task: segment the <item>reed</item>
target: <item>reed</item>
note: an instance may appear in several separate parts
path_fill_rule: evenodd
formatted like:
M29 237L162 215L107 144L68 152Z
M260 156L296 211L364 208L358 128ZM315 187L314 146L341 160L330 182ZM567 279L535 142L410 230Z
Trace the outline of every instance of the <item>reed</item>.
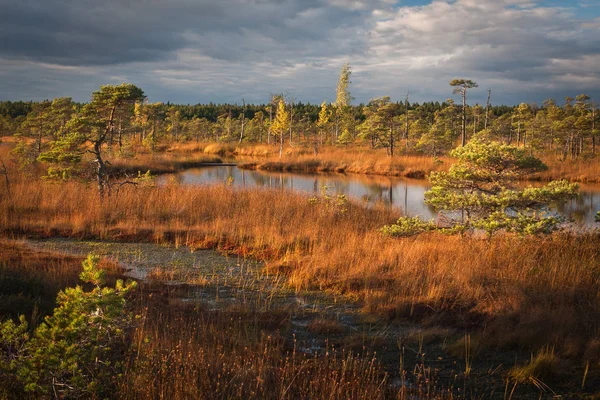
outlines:
M169 173L173 173L187 169L201 167L207 164L218 164L223 162L218 156L198 155L163 153L156 153L154 154L139 154L134 158L128 158L118 157L110 160L109 172L114 175L124 175L135 176L146 173L148 170L153 175Z
M574 182L593 183L600 183L600 157L595 157L587 159L567 160L562 160L556 157L543 157L544 162L549 166L548 170L537 175L536 178L542 180L546 180L567 179Z
M424 156L404 155L393 157L388 157L384 149L342 149L335 147L325 147L316 155L306 149L297 149L284 153L283 157L279 158L278 154L268 153L260 159L252 159L241 162L240 167L250 169L257 169L273 171L318 172L345 172L349 173L408 177L413 178L423 178L431 172L447 168L450 159L438 159ZM239 152L240 155L255 155L248 149Z
M328 289L356 297L362 301L365 310L391 318L411 318L432 324L477 327L487 324L486 336L489 342L498 345L538 346L552 344L558 352L566 352L575 356L582 353L598 328L598 320L589 316L600 313L599 285L597 277L600 272L598 233L579 234L560 233L545 237L521 237L500 234L488 241L480 238L427 234L416 238L394 239L382 236L378 228L397 219L398 211L380 205L368 206L355 202L320 199L315 202L303 195L279 190L240 190L224 185L189 187L174 184L162 187L128 187L117 196L100 199L93 186L75 182L54 184L23 180L12 183L11 197L3 196L0 200L0 228L5 235L25 235L41 237L61 236L129 241L153 241L198 247L211 247L265 260L267 272L281 275L290 287L299 290L306 288Z
M119 398L128 399L167 398L171 399L204 398L243 399L247 398L286 399L308 398L315 399L378 399L389 398L393 391L386 383L387 377L373 356L349 353L331 348L320 356L304 353L293 343L286 344L277 331L265 330L265 321L273 321L281 324L276 315L248 312L209 312L197 309L190 311L171 307L170 311L162 309L152 311L146 314L133 334L128 366L119 388Z

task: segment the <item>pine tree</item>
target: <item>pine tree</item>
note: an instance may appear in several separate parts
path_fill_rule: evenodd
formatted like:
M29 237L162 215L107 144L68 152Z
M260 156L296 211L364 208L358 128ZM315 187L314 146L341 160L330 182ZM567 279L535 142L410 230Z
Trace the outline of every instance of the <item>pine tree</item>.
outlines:
M462 232L480 229L490 235L501 230L523 234L533 234L548 233L556 229L562 220L558 217L544 215L543 211L550 203L571 198L577 195L578 185L563 181L554 181L543 187L519 189L513 184L523 175L547 169L545 165L522 148L474 139L465 146L456 149L450 154L458 160L447 172L439 172L430 174L431 190L425 193L425 201L438 211L442 223L441 230L447 232ZM385 233L395 236L404 236L437 229L436 224L404 217L395 224L383 228Z
M465 147L466 141L466 109L467 89L479 87L477 83L471 80L461 79L455 79L450 82L450 85L454 87L454 94L461 94L462 100L462 128L461 145Z

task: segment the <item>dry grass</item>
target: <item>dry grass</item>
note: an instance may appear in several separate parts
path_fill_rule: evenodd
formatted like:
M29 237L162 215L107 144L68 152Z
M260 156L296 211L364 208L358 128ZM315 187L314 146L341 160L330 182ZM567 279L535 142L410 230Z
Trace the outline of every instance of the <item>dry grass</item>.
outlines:
M219 143L209 143L204 147L203 152L206 154L211 154L221 156L221 157L229 154L233 154L234 150L235 150L235 146L231 144Z
M352 201L341 207L323 200L311 202L302 194L258 189L238 190L224 185L196 187L173 185L162 187L127 187L118 195L101 200L94 186L76 182L55 184L23 177L11 169L11 194L0 179L0 230L4 235L53 236L176 243L193 247L209 247L266 260L268 272L281 275L290 287L326 289L357 298L368 311L390 319L409 319L421 321L425 328L477 331L478 348L487 346L535 349L554 348L556 357L584 360L595 366L600 362L598 341L600 306L600 235L594 232L577 236L561 233L542 238L499 235L490 240L433 234L399 240L383 237L377 229L397 219L399 213L379 205L368 208ZM152 318L135 333L134 353L121 390L123 398L171 397L184 398L192 393L218 393L221 398L258 396L319 398L308 382L319 376L318 390L334 386L336 398L382 397L383 376L372 359L338 353L323 361L302 355L292 357L279 337L263 335L261 321L270 319L260 313L248 316L254 325L249 332L246 317L218 316L202 313L193 317L175 312L161 320ZM57 278L71 277L56 284L54 290L70 283L79 259L57 269ZM14 265L14 271L36 271L22 262L2 262L3 269ZM171 271L156 270L157 277L170 278ZM364 338L356 338L357 346L364 344ZM419 340L426 343L427 334L421 334ZM231 330L231 340L221 333Z
M208 143L200 142L195 142L189 141L191 142L175 142L171 143L166 152L176 153L174 154L203 152Z
M560 364L560 360L556 355L552 349L547 348L540 351L534 356L532 355L530 362L526 365L513 367L509 373L509 376L516 381L522 383L528 382L537 383L550 383L554 381L565 371L561 371Z
M270 145L254 145L250 146L246 145L244 146L237 146L235 150L235 154L242 157L262 157L273 156L278 155L279 151L278 147ZM286 148L286 154L290 154L293 148Z
M190 156L189 154L173 153L168 153L143 154L139 154L134 158L115 158L111 159L110 172L118 174L127 174L136 176L139 173L143 174L149 171L153 174L157 174L172 173L187 169L200 167L205 164L221 163L222 161L219 157L202 155L198 155Z
M221 185L197 187L173 185L162 187L125 187L118 195L101 200L94 186L77 182L51 183L21 176L9 162L11 191L8 197L4 181L0 179L0 230L6 235L62 236L119 240L168 242L195 247L214 247L267 261L268 272L282 275L290 286L298 290L309 288L328 289L354 296L363 302L365 310L390 318L408 318L421 320L432 326L457 326L475 329L487 323L485 343L500 346L534 346L553 345L560 354L578 357L584 352L591 355L592 342L600 328L598 319L593 317L600 314L600 262L599 233L581 235L557 234L542 238L534 237L498 236L489 241L477 238L431 234L399 240L383 237L377 229L399 218L398 212L379 205L368 208L353 201L341 206L321 200L314 204L301 194L260 189L239 190Z
M361 147L342 148L334 146L325 146L319 149L319 153L315 156L313 149L305 146L284 146L282 159L279 155L279 146L261 144L257 145L246 144L238 145L222 143L196 143L190 142L184 144L174 143L167 149L167 153L182 154L188 156L192 153L201 153L215 155L222 157L237 157L242 168L276 171L315 172L346 172L350 173L423 178L430 172L445 169L449 166L450 159L435 159L431 157L412 155L400 155L393 158L387 156L385 149L373 149Z
M73 286L80 284L79 276L81 269L82 258L37 251L25 247L21 242L2 240L0 244L0 298L0 319L4 316L11 316L15 318L22 314L26 315L35 325L39 318L49 313L55 307L55 299L58 292L66 287ZM113 283L118 278L122 278L122 270L104 259L100 266L108 272L109 281Z
M23 234L43 236L89 237L118 240L171 242L196 247L216 247L269 261L269 272L284 275L289 285L299 290L307 287L333 290L355 296L363 301L366 310L391 318L409 318L423 320L432 325L445 325L475 328L487 322L487 342L499 345L539 346L549 343L573 355L581 354L599 329L597 318L590 318L600 312L599 285L597 277L600 272L598 234L573 235L557 234L543 238L531 237L499 236L489 241L473 237L445 236L434 234L399 240L383 237L377 229L399 217L396 212L382 207L367 208L352 201L341 208L324 201L312 203L303 195L285 192L262 190L237 190L226 186L199 187L169 186L163 187L127 188L118 196L100 200L93 186L77 183L51 184L34 181L13 181L11 199L4 194L0 200L0 229L6 234Z
M241 164L241 168L258 169L274 171L317 172L342 172L364 174L411 177L412 178L424 178L428 173L446 168L449 163L449 159L439 160L430 157L420 156L402 155L391 158L387 156L385 150L381 149L376 150L359 148L351 149L342 149L335 147L327 147L320 150L319 154L315 156L308 149L298 148L291 152L285 152L283 157L279 158L278 154L270 153L260 160L249 160ZM248 154L255 155L249 148L239 154L244 155Z
M248 312L207 312L200 310L188 311L172 309L155 311L144 319L133 335L131 353L131 359L119 390L119 398L126 399L158 398L181 399L195 398L230 399L262 398L267 399L296 399L300 398L323 399L383 399L390 394L386 385L386 377L372 356L361 357L350 353L338 352L332 349L322 356L303 354L294 347L289 348L277 333L268 334L264 329L271 330L265 323L281 323L276 315ZM284 314L278 318L287 319Z
M596 157L588 159L583 159L562 161L555 157L543 157L545 163L548 165L549 169L542 173L536 175L536 179L545 180L567 179L574 182L593 183L600 183L600 157Z
M108 157L117 169L129 173L145 172L150 169L154 173L162 173L175 172L185 168L191 168L203 163L220 162L220 157L234 157L238 159L242 168L278 171L303 172L338 172L405 177L421 179L426 177L431 171L447 170L454 160L448 157L434 158L429 156L405 154L401 153L393 158L388 156L385 149L373 149L362 146L321 146L315 156L313 148L302 145L283 147L283 158L279 158L279 145L197 142L175 142L159 146L163 151L151 154L142 146L138 146L132 150L136 160L130 158ZM560 179L567 179L575 182L592 183L600 183L600 157L585 157L575 160L562 160L554 155L538 154L550 168L546 171L535 175L526 179L546 181ZM0 137L0 147L11 148L16 144L16 137L12 136ZM6 159L6 151L0 151L0 156Z
M115 378L116 388L106 388L114 393L114 398L125 399L167 398L172 399L204 398L209 399L255 398L278 399L312 398L317 399L384 399L396 394L387 384L388 377L372 355L345 352L329 348L325 354L307 354L297 350L295 344L284 341L279 330L284 329L289 320L289 314L284 311L252 311L248 309L209 311L192 306L174 303L178 294L172 290L143 283L128 299L129 310L140 316L127 336L127 350L124 354L114 353L111 358L102 361L126 365L124 373ZM18 304L20 309L31 305L27 318L35 324L45 315L50 313L58 290L80 283L77 278L81 269L81 258L71 257L29 250L21 241L0 241L0 295L3 301L0 310L0 321L20 311L4 308L18 303L5 302L14 291L19 291L19 301L29 300L28 295L35 295L35 304ZM0 370L0 398L29 398L6 370ZM113 265L103 265L110 270L113 278Z

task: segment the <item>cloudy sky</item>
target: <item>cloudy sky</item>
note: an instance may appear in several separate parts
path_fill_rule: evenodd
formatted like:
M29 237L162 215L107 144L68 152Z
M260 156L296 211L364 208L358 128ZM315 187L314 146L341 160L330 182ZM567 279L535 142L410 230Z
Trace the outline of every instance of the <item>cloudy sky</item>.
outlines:
M480 87L470 92L470 102L484 102L487 88L491 88L493 103L540 102L548 97L560 98L585 92L600 101L600 0L170 0L0 0L0 100L36 100L65 96L84 102L102 84L134 83L145 91L151 101L186 103L225 102L267 102L270 93L286 93L303 102L334 101L336 84L342 64L349 62L353 71L350 88L356 104L385 94L399 101L409 90L413 101L442 100L453 96L448 83L452 78L474 79Z

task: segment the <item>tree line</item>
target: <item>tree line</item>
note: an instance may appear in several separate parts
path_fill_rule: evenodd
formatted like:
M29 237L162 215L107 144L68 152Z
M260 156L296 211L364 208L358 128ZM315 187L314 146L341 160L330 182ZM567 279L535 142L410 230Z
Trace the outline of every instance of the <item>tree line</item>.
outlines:
M353 105L349 89L350 66L345 64L338 83L336 101L332 103L324 102L319 105L294 101L293 97L280 94L272 95L266 104L206 104L188 105L149 103L144 95L126 102L126 107L114 115L104 141L109 147L123 151L135 144L141 144L154 151L158 142L189 142L251 143L278 146L281 151L285 144L312 146L316 151L323 145L364 145L374 148L385 148L391 157L399 152L437 156L445 154L473 138L488 139L546 154L553 153L564 159L595 155L598 136L598 105L586 94L565 98L563 106L553 99L546 100L540 105L523 103L513 106L495 106L491 104L491 89L485 105L467 103L467 90L478 86L474 81L462 79L453 80L450 84L461 97L459 104L450 98L443 102L410 103L408 93L403 101L392 101L389 96L378 97L365 104ZM70 97L38 102L0 102L0 135L16 135L24 139L19 145L21 154L33 160L54 148L60 147L58 143L78 129L74 121L94 107L94 100L85 104L74 102ZM107 85L113 88L124 87Z

